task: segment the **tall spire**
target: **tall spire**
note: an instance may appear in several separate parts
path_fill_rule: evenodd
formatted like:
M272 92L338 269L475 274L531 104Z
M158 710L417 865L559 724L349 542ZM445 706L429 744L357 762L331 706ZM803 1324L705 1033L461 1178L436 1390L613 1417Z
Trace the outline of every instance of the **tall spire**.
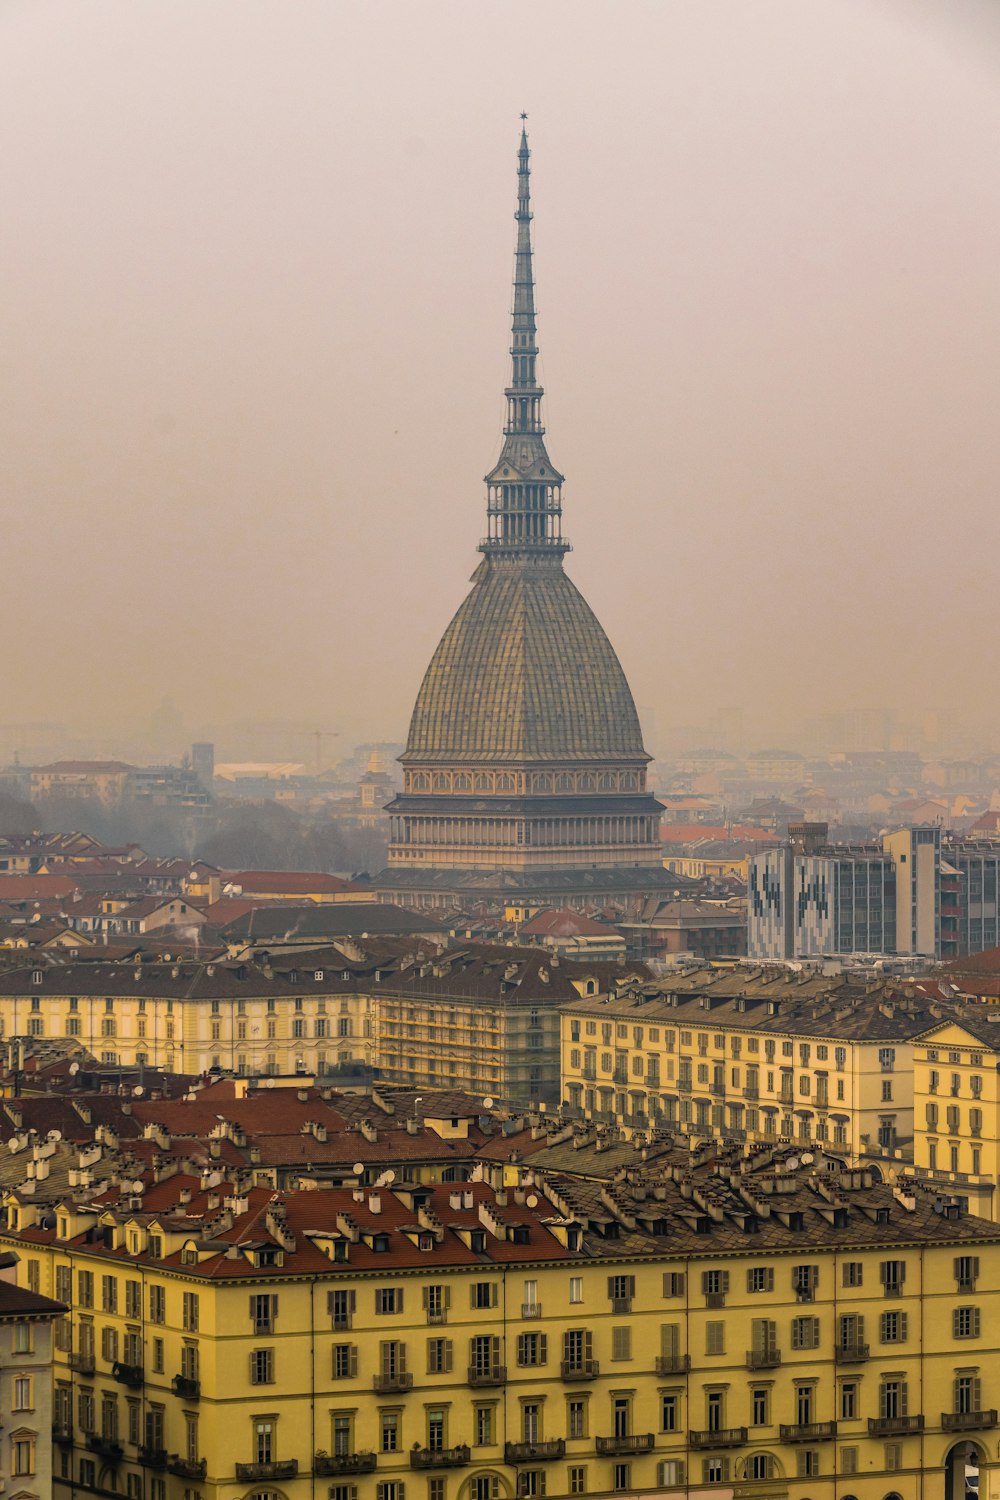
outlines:
M498 465L487 476L489 533L479 547L487 555L523 556L528 554L561 556L570 548L561 535L561 476L552 466L545 448L541 412L542 388L537 381L537 355L530 203L530 154L525 126L522 122L517 171L516 247L514 268L510 383L505 391L506 411L503 447Z

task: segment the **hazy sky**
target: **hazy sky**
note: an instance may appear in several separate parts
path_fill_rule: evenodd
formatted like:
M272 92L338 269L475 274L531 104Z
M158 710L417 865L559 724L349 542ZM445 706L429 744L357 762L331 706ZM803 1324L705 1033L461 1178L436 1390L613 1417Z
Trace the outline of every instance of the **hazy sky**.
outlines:
M530 114L540 339L550 454L565 475L569 569L615 641L653 738L672 723L706 722L723 703L755 723L883 704L915 718L931 707L999 737L997 560L1000 469L1000 28L996 5L964 0L295 0L4 0L0 8L0 199L2 206L0 481L5 525L3 721L55 718L93 727L142 719L168 694L195 728L244 717L314 719L352 738L402 738L422 671L473 570L503 411L518 114Z

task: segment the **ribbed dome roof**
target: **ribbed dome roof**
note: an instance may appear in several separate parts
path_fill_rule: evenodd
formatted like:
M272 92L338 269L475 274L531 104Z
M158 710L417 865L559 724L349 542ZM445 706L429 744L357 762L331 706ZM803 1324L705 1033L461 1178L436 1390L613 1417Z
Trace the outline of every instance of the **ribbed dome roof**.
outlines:
M633 697L614 649L586 601L554 559L486 560L477 572L472 589L447 628L428 667L413 712L404 761L570 761L646 758Z

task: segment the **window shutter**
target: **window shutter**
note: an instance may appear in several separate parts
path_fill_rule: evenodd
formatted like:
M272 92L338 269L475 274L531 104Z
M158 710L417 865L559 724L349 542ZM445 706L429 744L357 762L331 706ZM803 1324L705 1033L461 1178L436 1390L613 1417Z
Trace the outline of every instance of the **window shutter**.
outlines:
M348 1362L349 1374L353 1377L357 1375L358 1365L358 1351L357 1346L351 1345L349 1347Z
M864 1313L855 1315L856 1338L859 1343L864 1343L865 1317Z
M252 1321L255 1320L256 1312L256 1297L252 1293L249 1298L249 1302L248 1315Z
M593 1338L592 1331L588 1329L584 1331L583 1343L585 1360L589 1360L592 1358Z
M405 1343L399 1343L397 1346L397 1364L398 1370L401 1374L406 1372L407 1358L407 1347Z
M981 1378L977 1375L972 1377L971 1388L972 1405L974 1410L981 1410Z
M425 1312L426 1311L429 1303L429 1288L425 1285L422 1289L422 1306Z
M607 1294L609 1298L614 1298L614 1286L615 1278L612 1276L608 1276L607 1281Z
M704 1271L701 1278L702 1284L702 1295L708 1295L709 1291L710 1281L709 1282L710 1272Z
M396 1500L405 1500L405 1481L396 1481Z
M773 1291L774 1287L774 1270L771 1266L765 1269L765 1282L767 1291Z
M818 1348L820 1341L820 1320L817 1316L809 1320L811 1332L811 1348Z
M404 1305L404 1287L397 1287L395 1294L395 1311L402 1314Z
M973 1279L978 1279L980 1272L980 1261L978 1256L971 1257L972 1267L972 1273Z
M444 1286L442 1295L443 1299L443 1306L446 1310L450 1308L451 1304L451 1287L448 1285Z
M626 1278L627 1290L627 1295L630 1297L634 1297L635 1293L635 1275L630 1275Z
M356 1311L356 1290L349 1290L348 1297L349 1309L352 1314Z
M390 1360L389 1351L390 1346L388 1342L382 1341L379 1346L380 1352L380 1368L383 1374L389 1373L389 1364Z
M971 1324L972 1322L972 1335L978 1337L980 1334L981 1327L980 1316L980 1308L975 1306L972 1310Z
M527 1340L528 1336L520 1333L517 1337L517 1361L520 1366L524 1366L526 1362L527 1352Z
M272 1317L277 1318L278 1314L278 1294L272 1294L270 1298L270 1309Z
M679 1324L669 1324L661 1326L661 1353L668 1358L677 1355L679 1345Z
M729 1289L729 1271L724 1270L721 1275L721 1289L724 1293L728 1293Z
M547 1361L547 1335L543 1333L538 1336L539 1364L545 1364Z
M446 1339L443 1344L442 1359L442 1364L444 1372L451 1372L453 1363L453 1345L451 1339Z
M900 1415L904 1416L908 1414L908 1384L905 1380L900 1383L900 1394L899 1399Z
M747 1293L754 1291L754 1272L752 1268L748 1268L746 1273L747 1287Z
M953 1276L956 1281L960 1281L962 1278L962 1257L955 1257L953 1261Z

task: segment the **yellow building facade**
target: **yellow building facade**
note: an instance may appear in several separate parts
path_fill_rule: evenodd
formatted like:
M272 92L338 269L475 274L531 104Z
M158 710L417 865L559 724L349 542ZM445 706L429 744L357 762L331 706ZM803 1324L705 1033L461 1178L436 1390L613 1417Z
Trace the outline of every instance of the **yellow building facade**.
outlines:
M976 1214L996 1219L1000 1218L997 1186L1000 1179L1000 1027L991 1020L989 1007L965 1007L964 1018L946 1018L921 1038L914 1051L915 1140L914 1145L914 1168L945 1191L963 1196Z
M507 1497L708 1493L814 1500L959 1500L968 1453L983 1467L982 1494L996 1500L1000 1239L992 1225L936 1214L927 1201L874 1188L859 1175L821 1184L781 1177L745 1184L756 1230L739 1229L728 1205L709 1230L697 1229L714 1184L664 1188L668 1200L618 1197L615 1213L577 1210L567 1183L499 1196L479 1184L452 1191L289 1194L277 1201L259 1190L215 1204L202 1197L160 1215L56 1203L52 1229L41 1228L37 1206L10 1194L0 1244L18 1253L21 1277L71 1304L57 1341L53 1414L56 1500L93 1493L171 1500L500 1500Z
M561 1023L561 1100L587 1118L639 1129L660 1126L692 1134L819 1144L855 1158L867 1153L909 1158L913 1135L913 1037L937 1020L926 1007L894 1004L879 990L831 988L828 980L797 976L760 980L745 973L713 971L565 1003Z

